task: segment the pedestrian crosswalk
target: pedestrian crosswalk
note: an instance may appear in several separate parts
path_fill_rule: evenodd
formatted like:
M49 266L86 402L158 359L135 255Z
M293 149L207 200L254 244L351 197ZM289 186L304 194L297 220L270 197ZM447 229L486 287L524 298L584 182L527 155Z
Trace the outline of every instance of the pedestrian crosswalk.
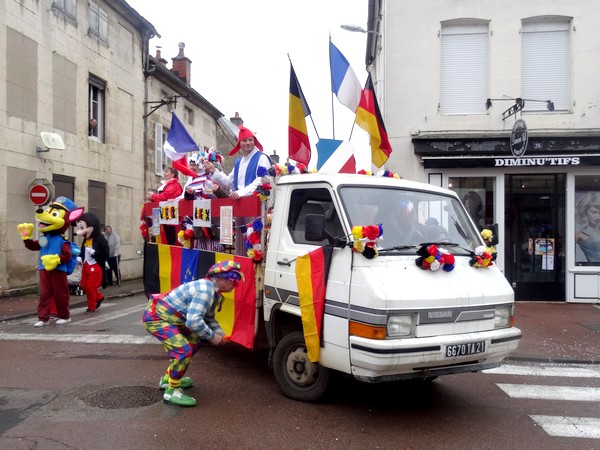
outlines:
M528 399L546 401L583 402L580 404L587 404L600 405L600 387L581 386L582 382L586 384L598 383L600 376L600 367L595 365L553 364L520 365L516 364L505 364L498 368L484 371L486 373L500 375L511 375L527 377L534 377L536 384L524 383L495 383L505 394L514 399ZM544 407L535 403L535 414L529 414L530 418L550 436L593 439L600 439L600 407L596 408L597 413L596 417L587 417L551 415L538 414ZM552 377L560 379L562 383L537 384L543 381L545 377Z

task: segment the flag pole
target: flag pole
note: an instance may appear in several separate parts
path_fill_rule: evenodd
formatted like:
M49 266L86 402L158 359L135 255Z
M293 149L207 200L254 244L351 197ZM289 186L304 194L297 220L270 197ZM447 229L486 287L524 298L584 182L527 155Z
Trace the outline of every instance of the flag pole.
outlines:
M331 103L332 125L332 137L335 141L335 123L334 104L334 91L333 80L331 79L331 75L330 73L331 89ZM331 63L331 45L330 45L328 46L329 50L329 55L330 65ZM331 34L329 31L329 43L331 44Z

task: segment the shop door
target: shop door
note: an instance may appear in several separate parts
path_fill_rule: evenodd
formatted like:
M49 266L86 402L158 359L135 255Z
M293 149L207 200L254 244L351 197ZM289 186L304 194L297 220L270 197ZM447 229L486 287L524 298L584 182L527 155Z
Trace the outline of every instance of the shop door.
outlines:
M565 301L564 250L565 206L565 174L531 175L506 175L506 205L505 230L507 256L506 260L507 278L514 288L516 300L548 300Z

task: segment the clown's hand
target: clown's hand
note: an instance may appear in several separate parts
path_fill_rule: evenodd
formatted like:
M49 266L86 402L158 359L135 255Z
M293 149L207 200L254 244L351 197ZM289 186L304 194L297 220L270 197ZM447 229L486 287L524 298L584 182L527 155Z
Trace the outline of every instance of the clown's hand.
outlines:
M60 263L60 257L57 253L52 255L45 255L40 258L43 265L46 271L51 271L55 269Z
M34 227L32 223L23 223L18 225L17 224L17 228L22 240L24 241L27 240L31 240L33 236L33 231Z

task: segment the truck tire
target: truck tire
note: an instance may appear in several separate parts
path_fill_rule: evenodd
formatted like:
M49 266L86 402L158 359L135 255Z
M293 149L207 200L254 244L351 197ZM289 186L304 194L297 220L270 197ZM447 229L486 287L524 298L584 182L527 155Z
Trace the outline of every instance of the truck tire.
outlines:
M326 392L329 380L330 371L317 363L313 363L309 361L302 331L295 331L282 338L277 345L273 357L273 369L275 378L281 390L287 397L304 402L314 402L319 400Z

